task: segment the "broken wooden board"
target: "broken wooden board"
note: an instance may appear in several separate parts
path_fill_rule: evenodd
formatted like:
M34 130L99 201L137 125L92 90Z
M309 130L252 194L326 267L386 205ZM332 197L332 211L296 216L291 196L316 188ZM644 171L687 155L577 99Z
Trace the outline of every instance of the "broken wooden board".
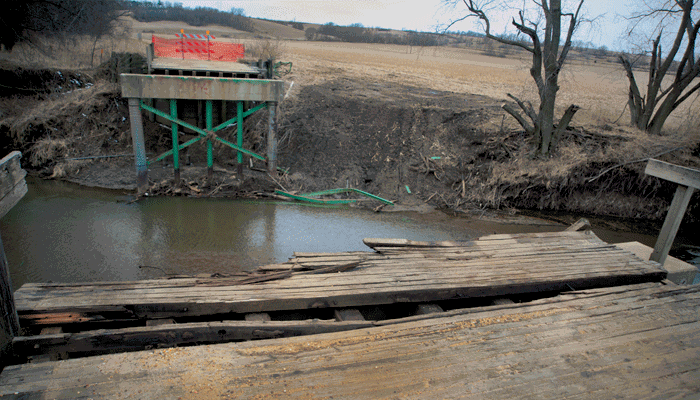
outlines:
M328 271L344 271L322 274L317 271L289 272L289 277L242 285L240 278L207 278L163 279L144 281L65 284L25 284L15 294L18 313L23 327L42 324L48 314L77 314L93 318L104 317L99 321L186 317L234 313L238 314L321 308L337 308L400 303L416 303L455 299L502 296L549 291L560 291L656 281L666 278L666 272L655 263L641 260L630 252L605 243L588 231L491 236L445 248L428 247L413 249L380 246L381 254L374 253L307 257L299 255L290 261L290 265L305 265L312 269L322 268Z
M373 322L355 320L340 322L333 320L306 320L304 321L229 321L174 324L165 324L117 329L104 329L73 333L48 333L39 335L15 337L13 341L14 354L19 361L38 355L54 356L58 354L68 354L72 357L142 350L153 348L209 343L221 343L237 341L301 336L371 327Z
M431 318L432 313L415 320L353 331L287 339L163 349L6 367L0 376L0 396L27 398L239 398L441 398L516 399L697 397L700 385L700 286L666 286L660 283L645 284L563 293L557 297L525 303L465 310Z

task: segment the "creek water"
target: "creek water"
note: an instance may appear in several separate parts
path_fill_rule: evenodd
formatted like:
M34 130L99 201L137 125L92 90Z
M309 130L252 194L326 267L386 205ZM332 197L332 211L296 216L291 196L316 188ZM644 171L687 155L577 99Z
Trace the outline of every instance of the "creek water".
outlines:
M439 212L424 214L413 212L387 213L347 207L315 206L282 202L172 197L146 198L132 204L130 195L121 192L91 189L64 182L44 181L28 178L29 192L0 222L0 230L10 269L11 278L15 289L28 282L81 282L149 279L173 274L228 273L250 269L259 265L282 262L293 256L293 251L312 252L369 251L361 240L366 237L403 238L417 240L463 240L494 233L537 232L563 230L565 226L540 219L531 219L517 224L472 218L454 218ZM607 242L638 241L653 247L655 236L630 230L621 232L607 229L594 229L597 235Z

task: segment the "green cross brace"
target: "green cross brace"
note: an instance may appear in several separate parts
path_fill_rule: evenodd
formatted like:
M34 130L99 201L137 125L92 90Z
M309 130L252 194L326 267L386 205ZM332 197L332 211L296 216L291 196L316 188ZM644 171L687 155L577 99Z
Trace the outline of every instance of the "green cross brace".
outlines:
M169 150L159 156L153 160L147 162L150 164L161 160L177 151L181 150L208 136L207 131L179 119L146 104L142 101L140 101L141 108L165 119L173 123L194 131L201 136L192 139L180 145L174 145L174 150ZM236 150L240 153L244 153L252 157L262 161L266 161L265 157L216 136L214 139ZM227 127L238 122L239 115L213 128L208 131L215 132ZM243 113L241 119L265 107L267 103L264 103ZM207 101L207 126L211 127L211 101ZM209 149L208 145L208 166L210 166Z

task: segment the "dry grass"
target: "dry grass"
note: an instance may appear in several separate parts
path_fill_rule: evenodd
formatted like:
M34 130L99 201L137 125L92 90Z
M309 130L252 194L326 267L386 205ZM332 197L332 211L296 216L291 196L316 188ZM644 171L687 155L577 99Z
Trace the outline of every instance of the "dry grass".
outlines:
M254 60L267 60L271 59L279 61L285 56L287 49L286 42L278 38L276 39L256 39L250 40L250 39L241 41L245 46L245 54L247 59Z
M11 53L0 52L0 60L6 60L28 68L46 68L80 70L90 69L97 66L111 57L112 53L127 52L145 53L145 44L139 41L126 36L110 37L98 42L95 49L94 58L92 53L93 43L90 37L81 37L64 40L53 38L36 39L33 44L21 43L16 46Z
M528 71L530 60L526 58L504 58L487 56L469 49L439 48L411 49L407 46L371 44L309 42L289 41L287 45L287 58L293 61L296 69L301 69L301 74L308 75L308 82L312 84L328 79L333 79L334 71L361 76L373 80L430 88L442 91L478 94L506 101L508 92L536 103L538 94ZM560 115L571 103L579 105L581 109L574 118L573 125L592 126L628 122L629 114L626 108L628 83L623 70L616 64L602 62L594 64L577 62L566 66L561 75L558 108ZM700 105L689 101L682 105L668 120L667 127L673 131L683 124L688 115L696 114ZM507 127L516 128L516 122L509 117ZM639 73L638 80L642 83L646 78L645 73Z

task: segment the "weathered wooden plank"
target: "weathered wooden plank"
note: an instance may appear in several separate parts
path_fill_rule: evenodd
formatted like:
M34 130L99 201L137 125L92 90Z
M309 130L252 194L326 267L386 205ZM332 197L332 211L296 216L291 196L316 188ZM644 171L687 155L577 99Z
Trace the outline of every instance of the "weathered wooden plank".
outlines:
M316 320L307 320L303 321L234 321L169 324L118 329L107 329L74 333L47 334L15 337L13 343L15 355L20 359L39 354L56 354L65 353L77 355L89 354L93 355L114 352L136 351L158 347L170 347L178 345L198 343L222 343L234 341L301 336L371 327L373 322L361 320L344 320L344 322Z
M446 268L441 277L434 277L427 274L405 277L388 275L374 276L371 281L358 280L354 283L351 276L334 274L320 282L311 280L304 276L294 277L286 281L250 286L236 286L216 288L190 288L184 291L152 290L133 290L120 295L87 296L81 294L51 298L51 303L43 301L32 304L18 303L18 311L32 319L40 319L44 316L33 316L40 308L60 312L64 309L71 310L78 310L82 308L86 315L98 308L101 312L114 312L118 315L132 315L131 304L170 302L177 305L171 308L182 308L183 313L188 302L214 303L238 300L249 305L256 302L268 300L284 301L285 298L312 299L327 297L362 295L369 292L387 297L417 288L430 289L458 288L462 287L487 291L492 286L499 287L498 275L488 274L480 276L469 272L464 273L458 268ZM608 266L596 264L589 266L584 263L576 264L576 269L572 268L564 272L544 266L534 272L517 268L505 269L501 272L507 273L507 279L501 279L502 284L512 285L557 282L565 282L574 287L582 280L608 277L611 281L633 277L646 278L653 280L662 279L666 272L660 269L647 269L643 263L639 262L636 268L630 262L626 269L617 270ZM538 266L535 263L531 268L535 270ZM114 305L121 302L121 307ZM558 272L558 276L551 275Z
M146 322L146 326L148 327L166 325L170 325L175 324L175 323L174 319L168 318L164 318L162 319L147 320ZM43 336L44 332L42 329L42 334Z
M40 308L49 308L55 312L63 307L83 311L86 315L93 310L89 306L100 306L101 312L113 312L119 315L129 315L128 305L146 301L189 300L211 302L228 299L248 302L263 298L270 299L289 297L308 297L312 292L322 296L330 296L381 290L395 292L418 287L451 287L455 286L486 287L498 284L498 274L486 274L480 275L468 270L464 271L458 266L454 268L445 267L441 276L437 277L427 274L409 275L405 276L388 274L375 275L368 281L348 275L333 275L321 281L313 280L308 276L297 276L285 281L278 281L252 286L193 287L186 290L175 291L163 289L142 289L127 291L120 295L88 296L82 293L53 298L50 304L43 301L28 304L20 303L19 308L22 314L27 314L34 319L40 319L44 316L32 316ZM657 278L666 273L660 269L647 269L641 261L634 264L628 261L624 269L598 264L587 265L584 261L565 271L545 266L531 265L529 270L518 266L504 268L501 272L507 274L507 284L513 284L553 280L564 281L585 279L587 277L614 276L653 276ZM114 306L114 302L125 302L122 306ZM550 276L558 272L558 277ZM265 293L273 289L274 293Z
M700 170L692 169L668 163L654 159L648 161L645 171L645 174L653 176L682 185L691 187L695 189L700 189Z
M4 358L12 338L19 333L19 322L15 307L12 284L3 245L0 238L0 357ZM27 186L25 180L26 173L21 167L20 163L21 153L17 150L0 159L0 217L4 216L27 193Z
M197 396L207 398L267 396L297 398L540 398L544 399L622 397L629 398L666 397L695 397L700 390L700 317L697 312L700 302L697 288L646 284L635 287L599 289L561 296L570 299L563 302L547 299L526 304L492 307L468 314L426 319L348 332L332 333L309 337L155 350L55 362L7 367L0 375L0 395L43 398L110 397L172 398Z
M657 262L662 265L664 264L681 223L688 205L691 199L694 189L691 187L680 185L677 188L663 224L652 253L649 259Z
M498 243L510 243L515 240L515 249L504 248L503 252L481 251L467 255L456 253L431 257L411 251L391 257L383 256L352 262L348 259L318 265L323 269L306 272L285 272L286 279L269 280L269 276L244 281L239 277L156 280L126 283L93 283L81 285L26 285L17 291L17 306L23 319L26 314L29 325L43 319L34 314L80 312L110 319L119 318L143 319L154 318L173 318L226 313L249 313L331 307L337 308L409 302L429 302L460 298L504 296L529 292L570 290L606 285L630 284L664 279L666 273L656 265L641 260L631 253L609 245L601 245L593 234L585 232L567 232L554 234L516 235L499 235ZM548 244L542 246L543 237Z

